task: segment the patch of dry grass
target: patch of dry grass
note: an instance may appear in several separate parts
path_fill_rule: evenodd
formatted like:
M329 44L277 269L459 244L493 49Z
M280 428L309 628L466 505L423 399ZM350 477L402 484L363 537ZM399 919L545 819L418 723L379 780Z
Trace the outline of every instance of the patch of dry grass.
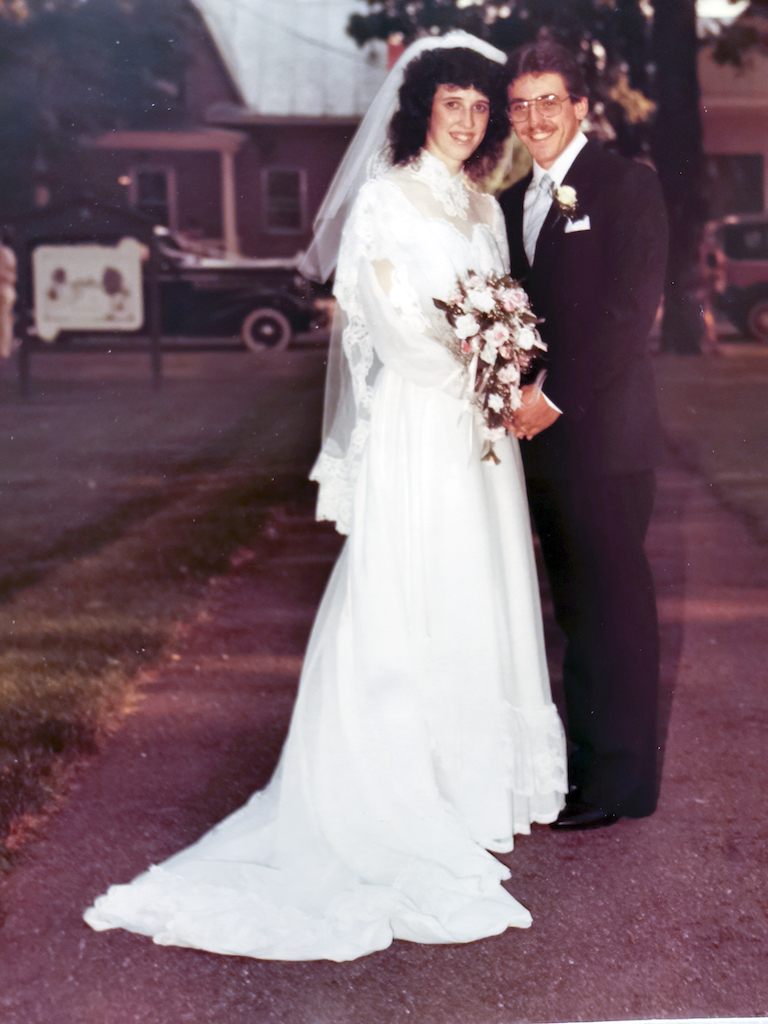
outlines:
M0 867L10 864L14 842L13 821L39 814L66 783L67 766L80 756L94 751L120 716L133 691L132 685L141 669L156 661L177 623L189 617L209 577L227 569L231 553L254 536L270 503L294 493L303 482L294 477L258 478L242 467L190 480L186 494L128 528L122 535L93 554L57 566L39 583L21 591L0 607Z

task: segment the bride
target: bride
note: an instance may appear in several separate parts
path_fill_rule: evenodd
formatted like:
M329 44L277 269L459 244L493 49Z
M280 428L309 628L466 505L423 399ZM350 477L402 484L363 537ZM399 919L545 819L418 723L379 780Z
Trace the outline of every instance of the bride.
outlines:
M556 819L566 788L564 738L549 690L532 544L517 443L512 437L496 443L499 464L481 460L482 445L461 395L456 363L435 337L441 326L433 298L448 299L460 275L506 271L508 258L502 217L495 201L472 184L497 160L508 127L501 52L462 32L420 40L401 56L357 134L320 212L308 261L325 277L337 262L335 293L340 313L330 356L324 444L312 475L320 483L318 517L333 519L348 538L328 584L310 638L292 722L277 769L267 787L193 845L125 885L112 886L84 916L95 930L120 927L152 936L155 942L267 959L344 961L384 948L397 938L423 943L466 942L532 923L529 913L502 885L511 873L491 852L512 851L514 834Z

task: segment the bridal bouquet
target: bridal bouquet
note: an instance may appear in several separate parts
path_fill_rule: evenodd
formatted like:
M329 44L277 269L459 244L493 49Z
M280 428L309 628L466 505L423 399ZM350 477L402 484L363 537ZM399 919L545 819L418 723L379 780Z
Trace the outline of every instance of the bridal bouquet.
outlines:
M464 368L466 397L481 428L485 446L482 459L499 462L492 445L506 434L505 422L521 404L521 375L530 368L537 350L546 351L536 326L540 321L533 313L526 293L519 283L507 275L481 275L469 270L466 277L458 280L455 292L447 301L433 299L435 306L443 311L451 330L440 333L440 340Z

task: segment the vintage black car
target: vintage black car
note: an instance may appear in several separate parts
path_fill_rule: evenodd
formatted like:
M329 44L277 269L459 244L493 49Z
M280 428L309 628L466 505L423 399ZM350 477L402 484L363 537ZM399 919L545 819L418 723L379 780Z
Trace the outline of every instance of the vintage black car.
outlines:
M706 283L707 299L713 310L728 320L744 336L768 343L768 214L735 215L709 222L705 228L701 253L702 275Z
M159 250L162 336L188 336L239 337L246 346L255 351L267 349L280 350L288 346L295 332L305 332L321 323L325 314L317 305L312 285L297 270L298 258L280 259L262 259L213 253L184 240L164 228L155 228Z

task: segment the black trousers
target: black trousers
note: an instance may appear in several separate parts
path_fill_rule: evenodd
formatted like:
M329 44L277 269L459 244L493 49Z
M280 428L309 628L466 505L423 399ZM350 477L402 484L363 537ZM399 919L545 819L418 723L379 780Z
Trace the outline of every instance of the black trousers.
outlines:
M556 620L567 641L563 670L569 749L570 783L580 788L584 800L604 810L642 818L655 810L658 792L656 764L659 657L658 624L653 579L643 546L655 495L655 475L651 472L594 475L571 479L528 478L529 501L552 592Z

